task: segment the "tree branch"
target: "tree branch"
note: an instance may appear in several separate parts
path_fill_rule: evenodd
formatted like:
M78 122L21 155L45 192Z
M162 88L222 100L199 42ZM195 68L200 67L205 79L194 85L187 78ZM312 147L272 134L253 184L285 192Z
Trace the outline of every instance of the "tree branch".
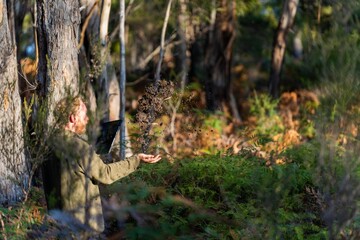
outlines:
M78 43L77 49L80 49L82 46L84 41L85 35L86 30L93 13L94 13L94 11L97 4L98 6L98 0L97 0L92 7L90 11L86 17L86 18L82 27L80 38L79 45Z
M140 62L136 68L142 69L152 60L154 56L158 55L161 49L161 45L151 52L142 62ZM170 37L166 42L168 43L175 39L176 37L176 33L175 33L170 36ZM168 46L171 46L175 45L181 42L179 41L175 41L177 42L171 43L173 44Z
M167 8L163 26L161 38L160 51L160 56L159 61L157 65L157 67L154 78L155 80L155 86L157 89L158 82L160 79L160 75L161 67L163 59L164 53L165 41L166 27L167 29L168 20L170 15L170 11L172 2L172 0L169 0Z

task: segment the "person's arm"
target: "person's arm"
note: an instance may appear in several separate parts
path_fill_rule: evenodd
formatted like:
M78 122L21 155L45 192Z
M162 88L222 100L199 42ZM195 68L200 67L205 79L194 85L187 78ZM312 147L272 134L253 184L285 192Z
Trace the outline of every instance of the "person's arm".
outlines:
M105 164L98 154L97 155L92 147L85 142L80 139L78 140L78 144L82 146L78 149L82 149L83 154L78 159L80 167L84 173L90 178L104 184L110 184L128 175L136 170L139 165L141 161L148 163L154 163L158 162L161 158L159 155L155 156L142 153L133 155L133 156L120 161L108 164Z
M82 154L78 157L78 161L83 173L88 177L101 183L106 184L110 184L128 175L136 170L140 162L140 158L136 155L121 161L113 163L107 164L104 163L100 156L96 154L93 148L86 143L82 142L83 143L79 142L80 148Z

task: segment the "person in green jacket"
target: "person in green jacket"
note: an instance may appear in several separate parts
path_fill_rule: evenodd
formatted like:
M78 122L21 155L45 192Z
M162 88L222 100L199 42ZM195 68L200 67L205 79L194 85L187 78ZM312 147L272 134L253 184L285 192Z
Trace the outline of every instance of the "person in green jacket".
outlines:
M110 184L126 176L135 171L141 162L152 163L158 162L161 158L159 155L137 154L124 160L108 164L105 164L100 156L95 153L95 150L81 135L85 133L88 121L87 110L86 106L80 97L76 97L68 104L68 100L62 100L59 104L60 113L66 112L63 123L60 125L59 130L52 138L52 144L53 148L50 160L45 162L45 171L43 171L45 194L48 206L48 210L58 209L73 217L75 221L98 232L104 231L104 221L98 184ZM64 111L64 106L69 106L69 111ZM47 170L52 169L52 171Z

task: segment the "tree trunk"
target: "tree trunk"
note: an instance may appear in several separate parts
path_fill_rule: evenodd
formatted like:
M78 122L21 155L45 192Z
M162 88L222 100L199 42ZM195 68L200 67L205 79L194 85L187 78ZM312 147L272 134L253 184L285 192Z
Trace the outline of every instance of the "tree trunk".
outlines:
M187 81L188 69L187 44L189 40L187 37L187 27L190 26L188 17L187 8L188 0L179 0L180 9L177 20L178 30L178 37L180 42L178 50L179 53L176 59L177 64L178 80L177 86L179 90L179 99L176 99L174 103L171 99L170 101L170 105L172 113L171 116L170 129L170 133L172 137L173 141L173 151L175 152L177 149L177 140L175 130L176 130L175 126L177 114L179 108L182 101L183 95Z
M14 30L9 30L6 0L1 0L0 5L0 143L0 203L19 200L22 198L28 182L28 171L26 165L24 150L23 129L21 115L21 103L17 81L18 81L15 39L10 35Z
M235 0L219 0L220 3L219 7L215 2L214 12L217 8L216 15L212 14L212 26L211 24L207 44L207 50L205 58L205 63L208 74L205 84L207 105L208 109L212 111L219 110L224 110L224 106L228 105L231 82L231 73L232 49L235 36Z
M102 1L92 0L81 0L81 5L86 7L82 14L83 27L86 27L85 45L84 46L87 57L88 64L91 74L88 80L91 81L96 97L97 112L101 111L99 115L102 121L110 121L109 110L109 87L110 83L108 82L113 78L107 73L108 56L106 35L107 37L107 28L109 17L109 13L110 7L107 0L104 2L102 12L100 8ZM88 19L88 25L83 25Z
M41 85L40 94L43 97L47 96L48 112L47 122L50 126L54 122L53 113L56 103L61 99L68 95L77 95L79 91L79 78L78 55L77 45L78 41L78 33L80 21L79 5L78 1L68 0L40 0L36 2L38 11L37 18L37 28L39 47L39 55L38 80Z
M160 75L163 59L165 52L165 39L166 31L170 14L171 4L172 4L172 0L169 0L167 6L167 8L163 25L161 37L160 49L159 56L160 54L159 59L154 77L154 85L157 92L157 90L158 86L161 79L161 75Z
M289 30L293 24L296 13L299 0L286 0L284 3L283 9L274 40L272 55L271 64L270 76L269 83L269 92L273 98L279 98L279 89L280 75L286 47L286 37Z
M115 75L115 82L110 83L111 79L109 81L110 76L107 71L108 59L109 52L107 48L108 44L107 43L107 38L109 21L111 5L111 0L103 0L101 15L100 24L99 34L100 46L100 54L101 62L105 63L103 67L102 66L102 71L100 79L100 85L104 92L101 94L104 98L104 108L109 110L105 113L106 115L104 120L109 121L110 119L110 96L112 97L115 95L110 95L109 88L115 86L113 85L118 85ZM118 95L120 93L116 92L111 94ZM112 121L119 117L117 116ZM114 107L118 108L118 106Z
M11 40L17 47L17 43L15 33L15 15L14 0L6 0L7 9L8 21L8 25L10 30L10 34L12 38Z
M78 1L68 0L36 0L37 29L39 58L38 67L38 73L37 78L40 85L39 94L41 98L42 111L39 115L46 114L46 119L38 121L44 121L44 130L38 131L37 138L44 134L42 141L45 142L52 135L52 130L56 128L57 119L55 119L54 114L56 106L61 99L70 96L76 96L79 92L79 76L78 53L77 47L78 45L78 34L80 19L79 5ZM51 208L50 201L50 189L58 188L54 186L59 186L61 178L60 167L60 162L51 157L53 153L46 148L45 154L45 160L42 165L43 186L48 207Z
M126 72L125 51L125 0L120 0L120 9L119 13L120 17L119 19L120 23L119 35L120 41L120 95L121 99L119 102L120 108L119 119L123 121L121 125L120 132L120 157L121 159L125 159L125 94Z

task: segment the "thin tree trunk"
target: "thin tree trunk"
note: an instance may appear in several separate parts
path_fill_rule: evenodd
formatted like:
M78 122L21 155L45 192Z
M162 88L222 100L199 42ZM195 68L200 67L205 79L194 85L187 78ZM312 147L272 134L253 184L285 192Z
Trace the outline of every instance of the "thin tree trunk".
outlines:
M207 74L204 75L206 75L204 83L207 108L208 109L212 111L214 111L216 107L215 104L214 93L212 81L210 77L210 74L214 71L213 67L214 63L211 63L210 57L216 57L216 55L213 56L214 53L210 52L212 48L218 44L214 43L216 17L217 7L217 0L212 0L212 7L210 17L210 21L209 30L207 38L205 54L205 66ZM210 68L210 72L208 72L209 70Z
M219 0L220 4L219 8L214 4L213 9L221 9L216 12L216 15L212 12L211 22L208 40L207 53L206 51L205 63L208 74L208 77L205 84L207 105L208 109L212 111L219 110L224 110L224 106L228 105L231 82L232 49L235 36L235 0Z
M101 16L100 27L100 40L102 47L106 47L107 45L108 39L107 41L108 29L109 21L111 6L111 0L104 0L103 3Z
M119 31L120 45L120 94L121 100L119 104L121 105L120 109L120 113L119 117L122 122L120 132L120 158L123 159L125 158L125 92L126 74L125 53L125 0L120 0L120 27Z
M318 6L317 19L317 23L320 24L321 22L321 16L322 4L322 0L318 0Z
M15 13L14 0L6 0L7 10L8 19L8 23L10 31L10 34L12 38L11 41L15 44L16 44L15 27Z
M178 108L179 108L182 101L184 91L187 80L188 68L188 58L186 53L187 51L187 46L186 29L189 24L187 13L187 0L179 0L180 8L180 12L177 19L178 23L178 33L180 41L179 65L180 67L179 69L180 73L179 75L180 83L179 100L178 98L174 104L171 100L171 107L172 113L170 127L170 131L173 141L173 151L175 152L177 148L177 140L175 132L175 125Z
M168 21L170 15L170 11L172 2L172 0L169 0L167 7L166 13L162 30L161 39L160 49L160 53L159 62L158 62L154 78L155 82L154 84L156 89L157 89L160 79L160 77L161 67L164 55L165 49L165 37Z
M39 0L37 3L38 14L37 14L39 50L39 56L38 79L41 85L40 96L47 97L48 111L47 123L50 125L54 122L53 112L58 101L68 95L76 95L79 91L79 75L77 43L78 43L80 18L79 7L78 1L68 0Z
M277 98L279 97L279 91L280 75L284 58L285 51L286 47L286 37L289 30L292 27L296 13L299 0L286 0L284 3L283 10L279 22L276 34L274 40L272 55L271 64L270 76L269 83L269 92L272 97Z
M100 95L104 95L104 100L105 104L104 105L105 109L109 109L109 111L106 111L104 120L108 121L110 120L109 113L111 111L110 100L109 101L110 95L109 90L110 84L109 73L108 75L107 66L108 60L107 39L109 21L111 5L111 0L103 0L101 16L100 23L99 38L100 36L100 55L101 63L103 62L105 63L103 67L102 66L102 71L100 79L100 83L101 89L106 92Z
M16 50L15 39L10 35L14 30L9 30L9 25L6 0L1 0L0 3L0 203L22 200L28 184L29 173L26 166L26 161L24 151L23 129L21 115L21 102L17 83L18 79L16 55Z

